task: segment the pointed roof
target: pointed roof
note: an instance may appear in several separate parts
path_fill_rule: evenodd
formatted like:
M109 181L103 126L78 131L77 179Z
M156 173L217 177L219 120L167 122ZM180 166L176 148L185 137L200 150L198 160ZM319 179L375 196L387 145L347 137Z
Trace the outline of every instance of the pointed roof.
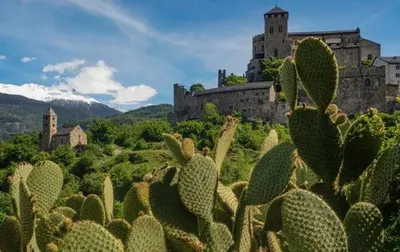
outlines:
M50 106L47 111L46 110L45 115L51 115L56 116L56 114L52 108Z
M266 13L264 14L268 15L271 14L275 14L288 13L288 11L284 10L281 8L277 6L275 6L275 7Z

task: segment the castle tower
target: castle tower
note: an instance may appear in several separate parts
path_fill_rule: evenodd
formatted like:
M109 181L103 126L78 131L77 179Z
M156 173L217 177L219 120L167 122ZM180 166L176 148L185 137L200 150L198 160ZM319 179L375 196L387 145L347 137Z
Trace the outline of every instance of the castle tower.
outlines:
M265 58L273 57L280 58L284 58L290 55L290 50L291 46L288 40L288 25L289 13L286 11L276 6L272 9L264 14L265 27L265 31L264 35L265 37L264 42L265 54Z
M57 116L55 112L53 111L51 107L49 107L49 108L43 115L42 135L41 142L41 149L47 150L51 149L51 143L53 135L57 133Z

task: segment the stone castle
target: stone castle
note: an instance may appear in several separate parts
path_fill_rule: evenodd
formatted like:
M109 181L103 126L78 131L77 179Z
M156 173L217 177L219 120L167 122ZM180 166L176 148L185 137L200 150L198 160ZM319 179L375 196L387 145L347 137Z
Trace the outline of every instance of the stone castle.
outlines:
M74 147L78 145L87 145L87 136L86 134L79 125L69 128L62 127L60 128L57 127L57 116L51 107L43 114L43 120L42 131L39 135L39 148L44 151L49 151L54 150L63 145L67 145L71 147Z
M351 115L356 113L363 112L370 107L374 107L382 111L389 111L394 109L396 105L395 98L399 94L400 78L400 70L398 76L398 82L387 82L387 65L374 63L386 57L381 57L381 46L376 42L361 37L361 32L359 28L350 30L299 32L288 32L289 13L277 6L264 14L264 22L265 26L264 33L253 36L252 43L252 57L246 71L247 84L235 86L223 86L223 81L226 76L226 70L218 71L218 87L194 93L186 90L182 85L174 84L174 112L167 116L172 124L180 121L200 118L204 103L214 103L221 114L229 114L235 111L241 112L243 117L249 120L260 120L273 123L286 123L285 113L288 109L285 102L278 100L279 85L272 82L263 82L261 76L261 64L263 60L271 57L278 58L284 58L294 54L299 41L307 37L318 37L324 40L335 53L340 71L338 92L335 102L341 110ZM303 91L299 96L299 102L311 103ZM397 69L400 69L400 56L398 63Z

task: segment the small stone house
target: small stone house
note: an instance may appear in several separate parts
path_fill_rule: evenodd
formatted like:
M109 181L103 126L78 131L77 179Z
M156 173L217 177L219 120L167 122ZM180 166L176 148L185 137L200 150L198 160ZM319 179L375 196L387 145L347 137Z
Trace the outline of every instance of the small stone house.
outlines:
M57 116L51 107L43 114L43 120L42 131L39 136L39 144L40 149L48 151L57 149L61 145L67 145L71 147L74 147L78 145L87 145L87 135L78 124L74 127L68 127L70 128L63 127L57 128Z

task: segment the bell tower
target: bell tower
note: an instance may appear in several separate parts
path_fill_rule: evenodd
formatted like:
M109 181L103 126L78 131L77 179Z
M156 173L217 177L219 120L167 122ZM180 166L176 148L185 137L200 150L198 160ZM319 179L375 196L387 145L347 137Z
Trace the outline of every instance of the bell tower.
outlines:
M57 116L56 114L50 106L49 108L43 115L42 133L41 144L41 149L50 150L51 148L52 137L57 133Z
M288 38L288 26L289 12L286 11L277 6L272 9L264 14L265 28L264 36L265 36L264 42L265 54L265 58L273 57L278 58L284 58L290 55L291 51L291 47Z

